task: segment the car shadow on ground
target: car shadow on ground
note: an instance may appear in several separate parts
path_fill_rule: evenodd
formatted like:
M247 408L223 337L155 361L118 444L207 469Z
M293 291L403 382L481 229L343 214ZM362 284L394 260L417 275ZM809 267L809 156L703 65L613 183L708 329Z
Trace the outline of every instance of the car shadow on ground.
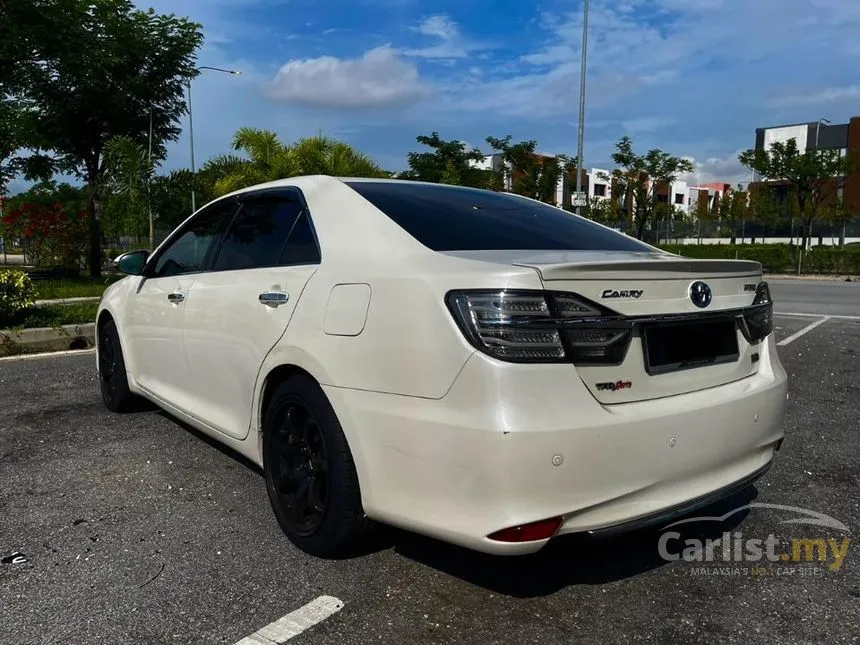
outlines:
M403 531L394 531L393 544L395 553L499 594L523 598L546 596L573 585L598 585L631 577L669 564L658 553L658 540L662 529L671 521L653 527L611 537L599 538L586 535L568 535L557 538L535 555L511 557L487 555ZM734 530L748 514L748 508L733 514L724 521L697 522L673 529L683 534L681 540L693 538L700 540L720 538L724 532ZM753 501L759 493L753 485L727 498L685 516L722 516Z

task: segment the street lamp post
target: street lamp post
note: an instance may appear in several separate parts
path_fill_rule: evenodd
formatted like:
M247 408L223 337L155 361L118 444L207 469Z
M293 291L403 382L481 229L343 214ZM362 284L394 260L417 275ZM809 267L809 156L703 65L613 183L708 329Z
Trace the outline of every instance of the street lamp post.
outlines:
M584 127L585 103L586 76L587 64L587 45L589 0L584 0L583 11L583 27L581 57L581 69L579 107L578 142L576 172L576 195L579 200L582 189ZM580 207L578 201L575 210L576 214L580 215Z
M191 199L192 213L196 212L196 196L194 188L194 183L196 180L196 173L194 143L193 126L192 99L192 93L191 91L192 83L189 79L187 89L188 93L187 104L188 104L189 120L190 155L192 178ZM201 66L196 68L196 71L210 70L233 75L241 75L240 71L208 66Z

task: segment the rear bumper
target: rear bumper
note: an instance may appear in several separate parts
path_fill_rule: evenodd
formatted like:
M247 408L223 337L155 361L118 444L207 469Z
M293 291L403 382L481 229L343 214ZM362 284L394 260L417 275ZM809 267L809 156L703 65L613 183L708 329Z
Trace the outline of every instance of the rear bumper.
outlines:
M755 375L710 389L643 402L603 405L594 400L571 365L506 365L477 353L471 357L448 393L442 399L424 399L329 387L324 388L348 437L356 461L366 513L375 519L485 552L501 554L535 553L548 541L500 543L485 537L501 529L553 517L564 517L558 534L588 531L628 530L724 497L761 474L771 462L782 433L787 380L771 338L763 344L760 369Z

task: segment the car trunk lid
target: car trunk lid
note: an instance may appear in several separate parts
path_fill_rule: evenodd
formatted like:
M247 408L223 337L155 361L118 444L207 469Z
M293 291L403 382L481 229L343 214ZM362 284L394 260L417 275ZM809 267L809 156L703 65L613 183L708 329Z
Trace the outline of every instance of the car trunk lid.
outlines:
M752 304L761 275L761 265L756 262L737 260L697 260L659 252L643 253L591 251L476 251L449 253L456 256L533 268L538 272L545 289L576 294L634 322L622 362L617 365L576 363L575 369L590 392L600 403L613 404L665 397L713 387L751 376L759 367L760 343L750 344L742 333L738 311ZM710 291L710 297L706 303L693 297L693 289Z

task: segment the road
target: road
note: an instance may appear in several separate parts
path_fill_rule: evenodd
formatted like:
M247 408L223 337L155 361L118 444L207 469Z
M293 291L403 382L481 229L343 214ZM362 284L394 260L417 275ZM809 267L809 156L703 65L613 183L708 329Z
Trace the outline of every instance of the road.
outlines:
M777 312L860 316L860 281L849 282L832 280L775 280L768 280L775 306Z
M322 596L336 597L344 607L289 641L291 645L383 643L662 643L857 643L860 632L860 552L853 542L841 570L754 576L740 573L698 574L691 563L663 561L656 553L656 534L644 531L610 540L566 539L535 556L507 559L486 556L399 531L387 531L374 549L357 558L326 561L310 557L290 546L273 519L259 470L158 410L117 416L104 410L97 389L92 353L76 356L0 361L0 556L20 550L27 562L0 565L0 644L231 644ZM771 471L753 487L713 513L751 501L800 507L829 515L850 528L854 540L860 527L860 387L857 382L860 320L830 318L811 330L809 317L776 316L779 352L791 380L784 445ZM758 537L802 529L776 511L755 507L707 531L714 539L727 529ZM795 302L806 309L839 303Z

